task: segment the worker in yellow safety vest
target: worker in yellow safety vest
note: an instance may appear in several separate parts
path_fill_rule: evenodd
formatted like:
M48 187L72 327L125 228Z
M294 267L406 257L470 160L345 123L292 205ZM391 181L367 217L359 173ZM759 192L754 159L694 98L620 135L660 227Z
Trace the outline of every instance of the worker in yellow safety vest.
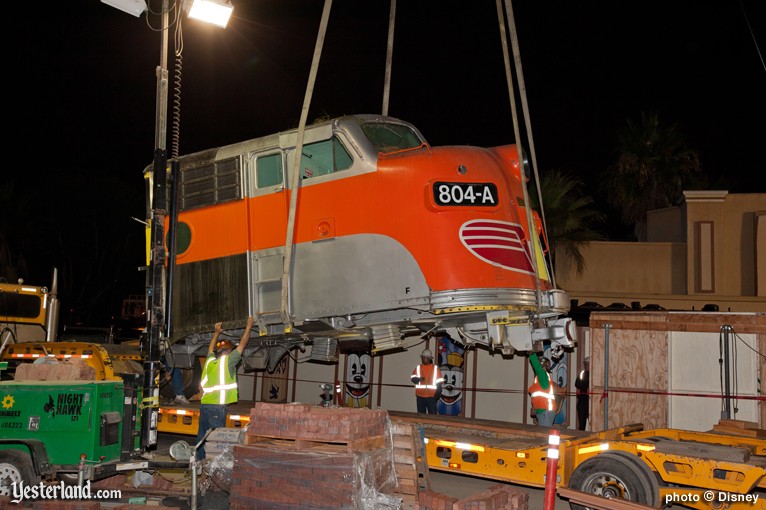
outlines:
M421 354L421 363L412 371L411 380L415 385L416 391L416 404L418 413L437 414L437 402L441 395L443 379L443 377L438 366L433 363L433 355L429 349L424 349Z
M236 349L229 340L219 338L223 330L221 322L216 323L202 372L201 387L203 394L201 401L197 445L209 430L226 426L227 405L238 402L237 366L241 360L242 354L249 340L254 318L248 317L246 326ZM204 444L197 450L197 459L203 459L205 455Z
M538 426L553 426L558 409L555 395L560 391L558 387L553 381L549 371L550 363L547 357L542 357L542 363L537 355L531 355L529 359L535 374L534 382L529 386L528 391L531 398L531 402Z

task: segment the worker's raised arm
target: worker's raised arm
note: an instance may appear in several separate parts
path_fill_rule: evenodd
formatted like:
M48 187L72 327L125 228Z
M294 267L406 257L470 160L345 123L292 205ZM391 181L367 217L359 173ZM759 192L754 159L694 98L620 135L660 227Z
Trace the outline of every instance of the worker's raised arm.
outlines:
M246 346L249 341L252 327L254 321L252 316L249 316L247 320L246 326L239 343L237 347L237 351L242 354Z
M215 345L222 331L222 322L219 322L215 324L215 330L213 336L209 345L208 353L212 353L215 349Z
M547 390L550 383L547 371L543 368L536 354L532 353L529 357L529 360L535 374L538 379L538 382L543 390Z

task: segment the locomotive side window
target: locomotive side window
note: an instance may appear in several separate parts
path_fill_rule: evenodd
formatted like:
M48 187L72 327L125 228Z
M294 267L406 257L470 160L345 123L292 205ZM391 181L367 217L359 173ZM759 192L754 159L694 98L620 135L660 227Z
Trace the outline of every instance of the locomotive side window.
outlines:
M340 141L335 136L331 140L327 140L304 145L301 160L301 174L304 179L321 176L348 169L352 166L353 161L348 152Z
M256 177L257 187L261 189L266 187L279 185L283 182L282 161L282 155L278 153L265 156L258 157L256 161Z
M404 125L387 123L367 123L362 126L362 130L379 153L386 153L415 148L420 147L424 143L412 129Z

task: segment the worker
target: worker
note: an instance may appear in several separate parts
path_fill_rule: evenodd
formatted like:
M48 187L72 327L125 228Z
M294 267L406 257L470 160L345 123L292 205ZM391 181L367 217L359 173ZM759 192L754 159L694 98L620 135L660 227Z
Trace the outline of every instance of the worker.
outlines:
M421 354L421 363L412 372L411 379L416 389L416 397L417 413L437 414L437 402L441 395L443 379L442 375L438 366L433 363L434 357L429 349L424 349Z
M542 362L535 354L529 358L535 374L534 382L527 388L538 425L543 426L553 426L557 410L556 395L559 391L558 387L553 381L550 371L550 361L547 357L542 357Z
M231 341L218 339L223 330L221 321L215 324L213 336L209 345L208 352L202 373L201 386L203 395L201 399L200 413L197 440L198 445L208 430L226 426L227 406L238 401L237 367L249 339L253 321L253 317L248 317L246 326L238 345L235 350ZM205 457L204 443L197 450L197 459L201 461Z
M164 358L163 365L166 371L170 375L171 381L171 386L174 392L174 398L171 403L182 405L190 405L190 402L185 394L185 387L182 369L171 365L168 361L167 357Z
M590 358L586 357L583 362L583 370L581 370L575 382L576 392L576 396L577 428L580 430L585 430L587 421L589 417L589 366Z

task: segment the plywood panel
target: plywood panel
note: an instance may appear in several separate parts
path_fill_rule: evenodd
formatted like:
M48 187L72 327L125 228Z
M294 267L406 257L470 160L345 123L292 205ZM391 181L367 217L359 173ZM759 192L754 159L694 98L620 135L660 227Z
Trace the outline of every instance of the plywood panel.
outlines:
M592 329L591 378L592 383L591 414L593 431L604 429L604 400L607 400L607 427L610 428L635 423L643 423L646 429L664 425L667 421L667 398L665 394L668 386L667 361L667 333L663 331L630 330L614 329L609 327L608 391L604 396L605 380L605 371L604 360L606 339L606 328Z
M766 356L762 355L759 356L760 361L758 378L760 382L759 395L766 398ZM760 409L759 414L759 428L766 428L766 400L760 400L758 404ZM757 335L758 340L757 345L759 345L759 352L762 354L766 354L766 333Z
M760 353L766 352L766 313L745 313L660 312L593 312L590 317L591 345L591 379L592 383L591 412L593 431L603 427L604 354L606 325L609 325L609 363L608 426L613 427L635 422L644 423L645 428L666 427L691 428L695 430L709 430L707 426L693 428L687 423L673 421L673 417L689 416L692 421L711 421L714 413L720 414L720 402L700 404L699 397L684 395L683 393L719 392L718 345L695 345L693 339L712 335L716 342L723 325L730 325L747 344L738 341L739 349L738 370L740 395L751 393L748 399L739 401L740 416L751 416L762 428L766 423L766 359L751 350L757 348ZM680 392L672 408L669 398L662 393ZM677 336L679 340L674 357L670 355L671 344ZM675 370L672 382L669 377L669 366ZM697 414L702 413L706 417L693 417L692 409ZM700 356L714 364L700 361Z

